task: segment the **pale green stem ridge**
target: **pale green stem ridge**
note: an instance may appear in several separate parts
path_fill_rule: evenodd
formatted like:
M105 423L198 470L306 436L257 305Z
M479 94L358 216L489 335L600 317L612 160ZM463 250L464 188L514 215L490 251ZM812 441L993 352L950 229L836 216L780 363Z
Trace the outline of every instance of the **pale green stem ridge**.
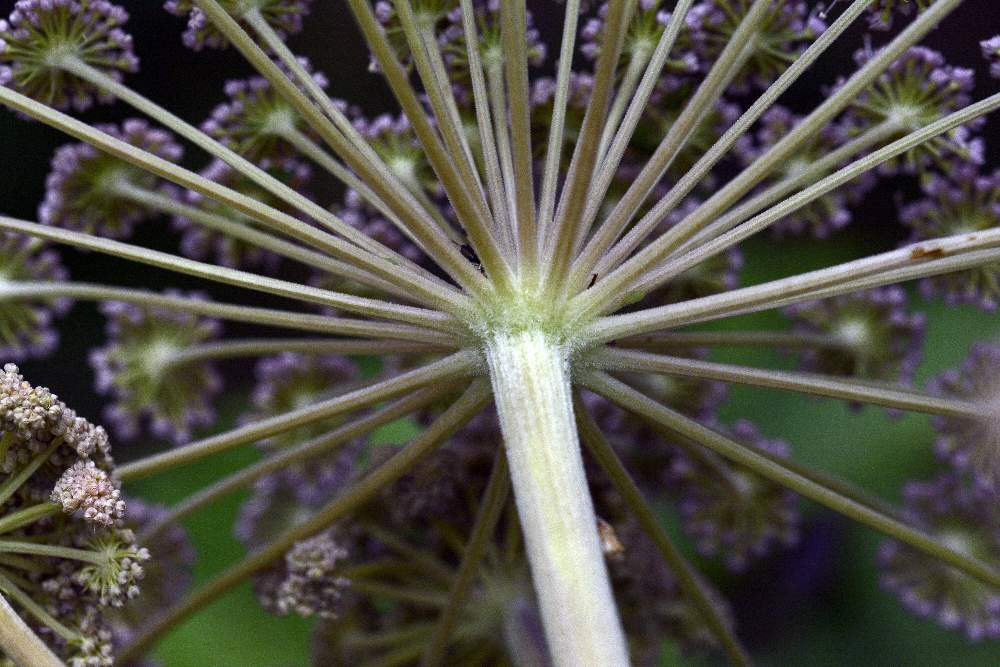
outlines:
M433 667L442 664L450 634L465 604L476 573L476 569L492 538L503 511L509 491L509 475L504 452L498 449L488 483L474 521L458 572L448 596L448 600L434 628L430 641L421 661L422 667Z
M174 295L161 294L146 290L114 287L86 283L22 282L18 281L0 285L0 301L12 300L68 298L98 301L120 301L145 307L164 308L234 321L327 334L415 341L454 349L456 341L449 335L401 324L380 323L376 326L369 320L353 319L245 306Z
M427 405L451 390L445 384L415 392L352 422L343 425L328 433L278 453L219 480L189 496L173 507L164 515L140 534L139 543L147 543L167 526L186 517L200 508L250 484L267 474L310 459L320 454L328 454L340 446Z
M794 348L810 347L823 348L845 348L845 342L834 335L781 331L730 331L706 331L670 332L619 339L615 341L615 346L623 348L670 351L679 348L727 346Z
M507 285L512 278L509 267L496 251L496 245L489 231L489 215L486 202L473 191L442 144L436 130L431 124L396 54L374 16L372 8L366 0L347 0L352 12L391 89L409 121L433 169L440 180L457 215L493 279ZM460 264L453 269L460 272L454 277L469 289L482 295L490 295L495 288L464 258L455 245L449 242L449 246L440 250L447 253L448 261Z
M602 348L587 356L587 361L604 370L632 371L690 377L771 388L931 414L962 417L981 416L982 407L973 403L937 397L897 388L877 385L858 380L813 374L753 368L614 348Z
M275 339L239 339L200 344L180 350L170 357L168 365L177 365L206 360L240 357L252 357L291 352L310 355L323 354L332 354L348 356L358 356L375 355L383 356L403 354L410 355L440 353L448 350L439 346L412 341L394 340L339 339L329 338L310 339L302 338Z
M948 564L979 581L992 587L1000 587L1000 573L987 564L953 550L930 535L866 505L842 495L836 491L783 466L781 462L767 457L748 447L739 444L703 425L660 404L628 386L602 373L591 373L581 379L584 385L641 417L682 437L705 447L719 455L748 470L904 543L930 556Z
M516 252L510 219L512 212L507 206L506 195L500 163L492 132L493 124L480 49L480 42L475 20L475 11L471 0L461 0L461 9L467 56L479 137L481 147L488 194L493 210L494 228L498 231L507 256L514 257Z
M697 572L684 558L674 545L634 481L580 398L576 396L574 401L582 441L600 465L644 531L654 543L670 570L675 576L682 591L699 611L703 620L719 642L732 664L747 667L751 664L751 660L730 627L712 602L710 594L701 581Z
M429 51L423 33L425 28L419 24L411 5L411 0L394 0L394 6L419 74L432 107L438 128L451 158L447 166L455 171L460 182L462 195L468 197L478 209L478 214L462 220L471 242L488 274L503 284L511 281L511 269L502 255L497 241L492 232L485 196L474 161L456 111L452 112L454 104L453 94L447 80L443 80L434 63L434 55ZM425 139L416 127L427 122L426 118L415 120L411 118L411 123L421 141ZM440 59L439 48L431 35L431 46ZM438 137L429 132L426 137L436 141ZM398 86L393 89L398 95L403 90Z
M503 186L500 194L504 197L509 214L507 220L510 226L506 233L512 239L512 243L516 246L516 206L514 186L515 179L506 97L502 63L498 62L489 62L486 66L486 75L488 87L489 101L492 110L493 128Z
M215 0L194 0L198 6L244 57L333 149L385 201L392 205L399 217L409 223L411 231L421 239L423 245L432 258L462 286L474 292L489 293L490 285L462 256L458 249L408 191L401 191L393 187L395 180L383 178L384 172L371 162L359 158L356 146L331 124L327 117L274 62L271 58ZM403 76L401 71L393 72L383 66L387 79L408 88L413 98L400 99L400 104L412 114L419 102L406 80L401 83L396 75ZM444 152L439 142L429 147L421 134L426 130L418 120L413 125L433 166ZM454 173L441 174L441 179L447 188L455 187ZM464 218L468 212L460 201L456 206L457 213ZM451 287L440 281L436 281L439 290L454 292ZM262 19L264 25L256 29L261 35L270 30ZM370 21L375 22L368 7ZM249 20L253 18L252 11L247 14Z
M402 287L413 290L414 296L449 312L466 312L469 307L468 297L436 280L432 280L409 272L402 263L393 263L375 255L349 242L321 231L289 215L264 205L254 198L232 190L109 135L6 87L0 87L0 103L21 112L127 162L229 206L266 226L274 227L291 236L367 270L383 279L399 283Z
M380 289L388 294L408 299L412 298L412 294L398 285L373 275L354 266L256 229L253 222L244 217L237 221L181 202L165 194L123 183L115 186L114 193L119 196L162 213L185 217L197 224L227 236L270 251L281 256L330 273Z
M272 417L260 420L232 430L118 467L118 477L124 481L139 479L176 466L186 464L217 453L369 406L404 394L437 382L444 382L472 375L480 363L479 354L463 351L416 369L335 397Z
M620 625L596 529L596 519L587 484L573 415L567 352L543 332L529 331L499 334L487 345L487 357L526 549L551 654L557 667L592 665L619 667L629 664L625 638Z
M968 264L980 265L1000 260L1000 228L971 234L963 234L925 241L873 256L786 278L680 303L604 318L587 327L580 337L596 344L620 338L772 308L858 289L859 282L867 277L864 287L872 287L933 274L946 270L957 270L969 266L952 261L970 255Z
M598 274L604 274L623 260L659 223L670 210L674 209L728 152L735 143L776 101L836 40L865 9L872 0L855 0L850 7L843 12L769 87L685 174L678 181L671 189L629 232L622 240L605 253L596 266ZM587 275L585 265L581 264L580 275Z
M469 389L423 432L385 463L354 484L308 519L283 533L273 541L224 572L174 607L166 610L135 639L121 650L118 659L124 663L140 655L172 628L188 617L283 556L290 547L328 527L366 504L417 464L485 407L489 400L489 386L481 379L473 382Z
M0 553L9 553L33 555L66 559L101 565L106 564L106 558L94 551L69 547L17 540L0 540Z
M275 178L259 167L210 137L200 130L95 68L77 59L68 59L62 67L69 72L103 89L177 133L211 155L223 161L274 196L313 218L331 230L371 253L393 263L403 263L406 259L341 220L329 211Z
M750 166L719 190L689 216L683 226L677 225L654 241L589 290L597 295L589 298L611 302L633 282L672 249L676 240L685 238L720 215L808 141L852 101L911 46L937 25L960 4L962 0L937 0L891 42L879 51L862 67L810 114Z
M840 187L860 175L894 158L919 145L970 121L1000 108L1000 93L966 107L905 136L876 151L849 164L793 196L784 200L725 233L703 242L689 252L645 275L633 286L639 289L653 289L690 268L716 255L772 225L791 213ZM613 274L609 277L617 282L627 280L628 275L617 276ZM727 219L726 224L731 225L731 221Z
M347 187L357 192L360 197L374 208L416 245L426 251L423 243L398 216L395 211L364 182L349 169L301 131L293 128L282 131L278 134L304 156L339 180ZM415 187L408 188L411 194L418 199L441 230L457 243L461 238L449 222L445 220L439 209L425 201L426 197L418 182Z
M217 282L294 299L333 307L370 316L390 319L458 334L463 328L449 315L435 311L350 295L197 261L163 252L78 232L0 216L0 228L78 247Z
M904 127L902 123L895 120L887 120L870 128L844 145L826 154L809 164L808 168L800 173L778 181L703 228L670 254L678 255L733 228L769 206L781 201L785 197L798 189L815 183L826 176L846 159L861 153L899 133Z
M7 533L45 518L56 515L61 511L62 507L59 503L47 502L38 503L20 510L14 511L0 518L0 534Z
M755 33L772 7L772 0L755 0L753 4L707 75L675 121L671 125L655 151L586 246L566 286L566 294L574 294L582 288L587 274L599 255L606 250L627 226L676 158L699 123L706 117L757 48ZM604 168L597 172L582 223L589 230L614 177L615 169L627 145L627 137L621 137Z
M614 78L627 30L628 5L635 0L610 0L604 26L602 43L596 66L592 90L578 138L565 178L562 192L552 225L542 243L541 288L554 296L561 290L565 277L570 271L571 259L587 196L593 180L600 139L606 117L614 83Z
M4 597L0 595L0 647L5 655L15 662L19 667L65 667L65 665L31 629L13 609Z
M507 88L514 181L507 186L513 189L515 206L511 220L514 224L518 253L518 270L532 272L538 262L538 239L535 206L532 151L531 144L531 129L526 31L526 0L500 0L501 39L504 53L504 66Z
M580 0L568 0L565 4L565 12L552 112L549 129L540 195L538 222L541 231L538 242L540 244L549 236L555 204L558 179L564 140L564 129L569 87L580 7Z

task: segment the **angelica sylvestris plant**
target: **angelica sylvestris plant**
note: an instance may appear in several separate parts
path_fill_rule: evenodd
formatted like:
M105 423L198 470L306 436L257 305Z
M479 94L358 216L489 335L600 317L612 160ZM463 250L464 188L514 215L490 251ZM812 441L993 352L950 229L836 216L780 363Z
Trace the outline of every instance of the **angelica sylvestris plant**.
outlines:
M309 0L169 0L164 9L187 22L182 42L192 49L236 49L258 72L218 91L218 107L199 125L174 115L127 85L137 65L125 10L107 0L17 0L0 33L0 103L21 115L63 131L73 141L56 151L37 222L0 217L0 337L9 358L47 353L56 344L55 318L74 300L97 301L107 319L107 340L91 356L98 389L110 401L104 422L124 441L153 433L174 447L114 469L102 445L76 459L58 450L72 442L46 420L5 401L43 401L8 367L0 406L12 415L3 439L6 512L0 517L1 648L16 664L110 664L140 660L165 633L243 581L272 614L314 617L315 664L517 664L574 666L654 663L665 638L687 650L717 652L734 664L750 664L726 600L693 567L661 526L650 504L672 499L690 541L730 570L797 542L802 497L850 517L887 538L878 558L885 586L904 606L975 639L1000 636L1000 542L995 499L1000 448L1000 342L984 340L960 367L924 390L913 386L927 318L899 284L919 280L921 298L970 303L992 313L1000 296L1000 183L987 161L983 119L1000 106L1000 94L976 99L975 76L997 75L998 37L981 34L981 72L949 64L946 55L920 45L962 0L853 0L824 10L803 0L567 0L563 6L514 0L346 0L369 50L371 75L382 78L398 102L398 113L367 117L356 103L327 93L332 72L323 73L288 47L285 38L309 27ZM934 416L941 476L910 483L903 507L893 508L841 480L795 463L789 445L761 432L752 416L726 425L716 417L728 384L752 385ZM897 250L743 286L741 243L767 234L780 262L781 242L802 235L820 242L844 226L868 224L855 210L877 184L921 190L898 210L912 237ZM206 294L69 281L51 247L68 245L299 303L278 309L225 303ZM234 529L251 553L207 584L182 596L185 570L191 563L179 520L239 489L251 490ZM233 471L171 508L139 507L125 524L117 482L153 476L236 447L258 446L260 461ZM814 108L791 110L784 95L849 29L869 33L841 78L828 81ZM255 362L258 382L238 426L211 430L225 365L235 359ZM706 349L769 346L793 354L799 368L783 371L708 361ZM785 309L786 330L709 330L699 325L768 309ZM136 116L117 125L89 124L70 116L96 103L118 102ZM405 448L369 445L368 434L404 418L419 428ZM177 253L129 242L138 228L180 232ZM83 539L59 508L107 528ZM223 320L261 327L261 337L223 336ZM538 12L556 12L564 21L562 33L544 35ZM98 612L133 595L143 569L148 593L105 616Z

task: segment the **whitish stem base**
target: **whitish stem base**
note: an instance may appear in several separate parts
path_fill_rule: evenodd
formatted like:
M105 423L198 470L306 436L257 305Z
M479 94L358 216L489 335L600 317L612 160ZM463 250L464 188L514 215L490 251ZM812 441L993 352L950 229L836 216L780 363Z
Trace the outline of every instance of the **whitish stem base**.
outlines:
M487 353L494 392L510 468L510 472L533 579L554 664L558 667L615 667L628 665L627 651L598 538L595 514L587 486L573 412L567 356L564 350L542 332L528 331L496 336L488 346Z

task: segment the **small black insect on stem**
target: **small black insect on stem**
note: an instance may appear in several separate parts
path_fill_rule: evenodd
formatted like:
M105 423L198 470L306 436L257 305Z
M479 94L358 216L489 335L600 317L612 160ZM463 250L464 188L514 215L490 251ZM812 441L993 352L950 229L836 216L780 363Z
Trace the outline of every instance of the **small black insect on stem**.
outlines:
M464 243L460 245L460 252L467 260L473 264L485 275L485 271L477 254L472 246L468 243Z

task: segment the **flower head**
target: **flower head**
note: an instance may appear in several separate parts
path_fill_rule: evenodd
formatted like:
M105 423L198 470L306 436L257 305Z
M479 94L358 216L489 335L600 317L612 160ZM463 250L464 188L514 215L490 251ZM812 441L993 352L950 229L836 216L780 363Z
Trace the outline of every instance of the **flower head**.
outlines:
M748 92L752 88L764 89L788 66L810 41L826 30L825 23L808 3L801 0L779 0L774 3L758 26L753 37L754 48L747 58L747 63L730 87L735 91ZM729 41L752 5L751 0L706 0L692 7L685 20L690 33L694 51L705 69L709 68Z
M121 29L129 16L122 7L105 0L18 0L6 22L0 19L0 82L59 109L74 108L81 111L90 107L95 99L106 104L114 99L89 78L68 70L72 65L93 68L100 74L120 81L124 73L138 70L138 59L133 53L131 36Z
M226 11L238 19L250 12L256 12L281 36L293 35L301 31L304 17L309 13L312 0L222 0L220 3ZM187 28L182 37L183 43L190 49L198 51L205 47L218 49L228 47L228 42L200 8L191 0L165 0L164 9L175 16L188 16Z
M871 28L877 30L891 30L896 15L909 16L914 10L918 12L923 10L935 1L933 0L875 0L868 8L868 23Z
M195 559L194 549L184 528L176 523L158 526L170 511L165 507L148 503L138 498L128 497L125 521L126 527L141 534L156 525L157 531L143 541L152 556L143 562L142 594L125 606L108 611L106 616L112 631L115 645L120 647L131 641L138 632L147 627L184 596L190 587L193 579L192 570Z
M184 361L183 353L193 346L220 335L221 325L215 320L156 307L147 308L119 302L109 302L102 305L102 311L107 317L108 344L91 352L91 363L95 370L97 391L113 396L113 403L106 411L106 417L121 438L132 438L138 435L140 420L148 418L153 434L179 442L189 440L192 428L209 424L214 416L210 399L221 390L221 379L211 362L202 360Z
M55 318L66 313L72 303L64 297L46 300L32 301L17 299L6 300L0 308L0 356L6 359L19 360L30 357L44 357L55 349L59 339L55 326ZM60 282L68 280L68 273L62 265L58 254L41 241L16 234L4 233L0 235L0 285L7 283L14 287L19 282Z
M900 220L913 230L913 241L921 241L951 235L970 234L995 228L1000 224L1000 170L984 175L975 164L959 163L946 175L935 174L924 180L922 186L926 197L906 206L900 212ZM1000 301L1000 262L983 265L973 269L926 278L921 281L921 290L924 295L930 297L942 294L948 304L973 303L988 311L995 311Z
M931 123L968 104L974 84L974 70L949 65L941 53L928 48L917 46L909 49L877 78L876 82L854 100L846 126L855 125L850 134L858 134L878 126L891 127L900 136ZM924 143L900 157L884 164L879 170L892 175L900 166L908 172L916 172L935 162L941 163L953 157L979 162L983 159L983 140L971 136L970 131L983 125L980 119L968 125L959 127ZM855 53L857 64L863 65L876 55L871 49L862 49Z
M123 519L125 511L125 502L121 497L120 484L101 469L91 460L81 460L76 463L63 474L56 483L51 495L52 501L60 504L65 512L72 513L79 510L85 520L111 527Z
M921 357L921 347L925 325L925 315L908 312L906 294L900 287L888 287L812 302L808 302L787 308L786 313L793 320L793 330L805 335L820 336L815 346L801 353L800 363L806 370L871 380L893 380L906 383L911 380Z
M897 595L905 608L918 616L930 618L946 628L960 630L971 640L1000 637L1000 591L983 583L956 569L896 541L890 540L883 543L878 555L882 585ZM907 518L934 534L951 549L985 563L1000 563L999 523L994 499L983 496L955 474L944 474L931 482L909 482L904 490Z
M268 81L261 76L242 80L231 80L225 83L225 93L229 100L215 107L209 119L202 124L203 131L252 161L258 161L263 158L275 159L289 156L295 150L289 142L290 137L303 136L305 125L299 114L290 103L273 89ZM313 80L324 89L328 83L325 76L317 72L312 72ZM310 71L309 62L303 59L301 64Z
M783 487L704 452L704 459L686 453L678 455L671 466L671 476L679 486L680 500L679 505L686 531L695 539L700 552L706 555L721 555L730 569L742 571L753 561L765 555L777 547L790 547L797 541L800 521L797 496ZM776 457L787 458L789 446L782 441L765 439L751 422L739 419L728 435L737 441Z
M297 543L287 552L274 589L263 593L258 586L257 595L264 608L279 615L294 613L305 618L315 615L321 618L336 618L339 614L344 590L350 587L350 580L339 574L348 553L337 541L332 531L325 531Z
M156 215L143 200L144 195L166 190L171 191L157 176L83 143L72 143L58 148L51 161L51 171L46 181L45 197L39 208L39 219L43 223L114 238L124 238L131 235L135 226ZM107 124L99 125L97 129L161 158L174 162L181 160L183 150L169 132L151 126L144 120L128 119L119 126Z
M245 423L274 416L312 404L341 392L346 385L359 379L358 367L348 358L335 355L310 355L287 352L274 357L265 357L258 361L255 370L257 382L252 395L254 410L243 417ZM261 444L270 447L283 447L290 446L320 435L336 427L340 420L334 419L314 423L276 436Z
M143 563L151 558L149 550L134 543L135 536L130 529L120 529L95 537L87 542L86 546L95 553L100 561L86 564L75 573L75 580L87 590L97 595L102 605L120 607L128 600L136 597L139 593L138 583L144 576Z
M461 7L456 7L446 14L444 25L437 35L443 61L447 68L452 85L461 96L463 101L468 102L471 97L468 87L469 77L468 47L466 41ZM475 19L479 30L477 43L484 68L495 73L503 65L504 57L500 26L499 0L474 0ZM534 23L532 12L526 10L526 29L525 33L528 62L530 66L539 67L545 62L547 47Z
M202 260L212 259L222 266L248 268L259 267L269 272L276 271L281 257L257 245L213 230L183 215L173 217L173 226L181 232L181 251L187 256ZM216 158L200 174L217 183L284 211L288 207L240 172ZM297 158L262 158L257 164L273 177L291 187L301 190L310 181L311 169ZM252 227L258 225L229 207L206 197L199 193L189 190L184 192L185 202L209 212Z
M995 78L1000 78L1000 34L987 40L980 41L980 45L983 55L990 63L990 74Z
M809 234L817 238L824 238L849 224L852 219L851 206L859 201L875 186L876 178L872 172L868 172L843 188L837 189L817 199L774 224L771 228L777 236ZM802 118L784 106L774 106L762 116L757 133L743 136L737 146L739 156L745 165L749 166L801 122ZM837 124L826 125L803 149L781 164L774 176L775 180L791 179L799 176L824 156L844 143L846 132Z
M6 444L0 469L9 474L30 463L35 457L42 456L63 471L79 458L92 459L102 466L111 466L110 447L107 436L102 427L96 426L79 416L47 388L34 386L24 380L16 365L6 364L0 374L0 426L5 434Z
M1000 488L1000 345L981 343L974 345L959 369L948 370L931 383L931 391L947 397L969 402L978 408L976 415L935 417L934 423L938 436L934 447L938 455L960 470L972 472L979 481L992 488Z

